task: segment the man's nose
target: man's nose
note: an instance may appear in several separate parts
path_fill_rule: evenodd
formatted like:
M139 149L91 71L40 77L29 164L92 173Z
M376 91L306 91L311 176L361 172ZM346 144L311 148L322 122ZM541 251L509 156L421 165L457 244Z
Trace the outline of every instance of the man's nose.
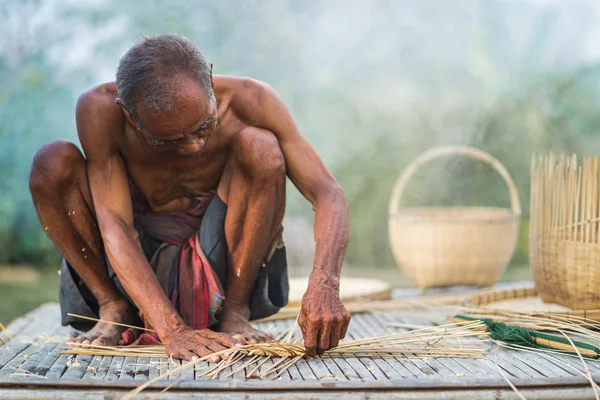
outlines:
M195 139L183 144L179 145L177 148L177 153L181 155L191 155L196 153L200 151L203 147L205 143L205 139Z

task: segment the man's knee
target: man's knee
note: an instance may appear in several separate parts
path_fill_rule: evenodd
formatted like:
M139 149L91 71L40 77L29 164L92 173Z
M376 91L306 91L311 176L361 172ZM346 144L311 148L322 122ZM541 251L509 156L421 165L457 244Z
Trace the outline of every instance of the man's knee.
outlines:
M285 160L277 139L274 134L267 130L255 128L247 128L237 136L236 141L234 145L236 158L241 166L249 176L259 181L271 182L279 176L285 176Z
M85 161L81 152L73 143L63 140L57 140L42 147L36 154L33 161L29 182L31 193L34 198L39 195L43 195L48 192L57 193L63 188L75 183L78 177L85 168Z

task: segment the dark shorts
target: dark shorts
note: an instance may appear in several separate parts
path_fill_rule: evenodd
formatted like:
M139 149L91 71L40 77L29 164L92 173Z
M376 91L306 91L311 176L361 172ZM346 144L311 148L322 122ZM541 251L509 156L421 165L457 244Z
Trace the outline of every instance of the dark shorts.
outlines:
M261 267L250 298L251 319L258 319L267 317L275 313L288 302L289 285L287 267L286 248L283 246L275 249L271 257ZM91 329L95 323L66 315L71 313L95 318L99 318L99 304L87 286L71 266L63 259L61 270L59 297L61 309L62 325L70 325L76 329L85 331ZM219 197L215 195L203 217L199 232L200 242L203 251L224 288L227 284L228 252L224 229L227 206ZM138 224L134 221L134 225L138 231L145 255L149 261L160 243L145 237ZM108 273L110 278L129 301L135 305L122 286L116 274L105 256Z

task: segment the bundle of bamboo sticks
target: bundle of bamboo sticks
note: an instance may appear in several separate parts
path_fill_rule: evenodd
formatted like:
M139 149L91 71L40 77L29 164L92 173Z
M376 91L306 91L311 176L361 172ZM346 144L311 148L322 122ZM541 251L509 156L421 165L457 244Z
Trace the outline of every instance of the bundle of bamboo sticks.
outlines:
M433 358L442 357L465 358L480 358L488 351L487 341L490 335L484 331L481 321L467 321L439 326L426 327L421 329L395 333L383 336L341 341L339 346L324 353L321 357L399 357ZM296 336L297 325L280 335L280 341L256 344L249 344L215 353L175 368L170 368L169 372L139 387L129 394L133 396L158 380L166 378L198 363L210 361L214 356L226 357L211 368L196 377L217 378L227 368L241 361L245 361L242 366L221 377L226 378L244 369L248 369L247 378L251 377L263 364L272 359L274 364L258 376L263 379L271 375L278 377L293 365L306 356L301 338ZM164 346L108 346L84 345L77 343L67 343L67 347L61 354L153 358L167 357Z
M481 321L472 321L430 327L383 336L341 341L339 346L324 353L324 357L348 356L357 357L370 357L393 356L398 355L408 357L481 357L485 352L486 348L475 342L470 348L460 344L460 340L468 337L486 339L488 334L472 331L481 325ZM159 358L166 357L164 346L113 346L85 345L77 343L67 343L67 348L60 353L65 354L84 354L100 356L114 356ZM305 350L301 340L288 334L283 340L268 343L250 344L228 350L229 354L237 354L245 356L272 357L305 357Z
M531 165L530 230L530 261L534 282L542 300L562 305L574 309L600 309L600 293L597 289L600 282L600 198L599 193L600 183L598 158L584 157L583 164L579 165L576 155L568 157L551 154L544 157L533 157Z

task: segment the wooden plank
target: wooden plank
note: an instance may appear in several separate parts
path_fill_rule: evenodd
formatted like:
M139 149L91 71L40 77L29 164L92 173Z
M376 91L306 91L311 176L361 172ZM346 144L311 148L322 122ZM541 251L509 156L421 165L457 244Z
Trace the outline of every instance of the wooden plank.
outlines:
M540 357L530 353L522 352L515 350L506 350L510 353L517 359L521 361L525 364L534 369L540 374L547 377L560 377L565 375L570 376L575 375L570 372L566 371L562 368L558 367L542 357Z
M497 370L493 365L487 363L488 360L484 358L480 359L475 359L465 358L463 359L453 359L458 363L464 367L469 371L469 375L474 376L482 380L491 378L495 379L502 378L500 374Z
M358 378L358 380L369 381L375 380L375 377L364 364L360 362L359 358L348 356L344 356L340 359L336 358L336 362L340 365L344 363L354 372L352 373L349 372L346 376L350 375ZM355 318L353 318L348 327L348 332L345 336L349 339L357 339L363 337L362 333L355 328L358 326L356 321L355 323Z
M134 381L147 381L149 377L150 364L151 358L147 357L139 357L137 360L134 373ZM192 380L193 378L193 370L192 372Z
M282 325L281 323L277 324L273 321L269 321L256 325L265 332L269 333L276 337L285 332L290 325L284 321ZM276 357L270 359L259 368L261 374L270 368L278 362L279 362L277 369L278 369L291 359L282 360L280 357ZM275 378L278 372L271 373L263 379L268 380L275 379L287 381L291 381L291 376L289 370L285 370L279 377Z
M100 363L97 368L95 373L92 378L92 379L97 380L103 380L105 379L108 372L112 363L113 357L109 356L103 356L105 357L101 357L101 359Z
M44 356L44 357L38 364L33 371L36 375L45 376L49 379L48 374L52 367L61 355L59 354L62 345L59 344L53 349Z
M300 330L295 320L281 320L277 321L272 321L273 325L275 328L277 334L280 335L287 331L291 326L296 326L299 332ZM304 380L303 376L298 368L298 363L296 363L287 370L291 380Z
M204 374L209 370L213 368L215 364L213 363L204 362L200 362L195 364L195 380L202 380L209 379ZM204 376L199 376L202 375Z
M2 348L3 352L0 355L0 371L12 360L17 357L28 349L31 344L29 343L16 342L14 339L10 344L4 345Z
M96 377L97 373L98 374L101 363L103 361L104 357L100 356L94 356L91 360L86 369L82 378L82 379L86 380L90 380Z
M137 368L138 357L125 357L123 362L122 371L119 377L119 381L133 381L135 376L135 372Z
M158 399L163 400L183 400L198 397L214 400L227 400L233 398L241 398L249 400L280 400L284 399L305 400L335 400L341 397L345 400L428 400L434 398L471 400L478 399L502 399L515 398L514 392L508 387L502 388L486 388L479 390L475 390L467 388L435 390L387 390L381 391L359 390L347 391L301 390L282 392L272 392L268 390L256 390L241 394L229 392L210 390L204 390L200 393L188 390L177 390L169 391L159 396L157 391L147 391L137 395L135 399L144 400ZM80 389L66 388L50 388L46 389L26 388L19 390L0 388L0 398L4 400L43 399L92 400L118 399L127 393L125 389L85 388ZM591 387L580 387L572 388L564 387L562 388L519 388L520 392L525 398L538 399L546 399L550 398L557 400L590 399L595 397Z
M22 365L28 361L32 354L36 353L37 350L39 350L39 346L36 346L27 344L26 346L17 346L13 347L11 351L7 354L6 358L12 357L8 362L7 361L1 369L0 367L0 381L8 379L12 380L12 374L16 372ZM20 377L17 377L16 380L20 380Z
M6 327L6 331L10 333L13 339L25 336L32 335L37 336L55 329L57 322L60 323L60 311L58 303L46 303L34 310L15 320ZM0 333L0 340L5 343L11 341L3 330ZM40 323L41 320L45 320L46 323Z
M486 357L496 364L496 358L497 360L497 364L504 370L508 372L515 377L523 379L545 377L536 370L523 362L517 358L505 348L499 348L495 345Z
M297 367L297 362L295 365L291 366L288 370L288 372L292 381L301 381L304 379L303 378L299 371Z
M170 359L169 369L168 370L170 374L167 379L171 381L178 380L180 379L181 375L181 371L177 371L173 373L170 372L174 371L181 366L181 360L177 359Z
M119 380L123 366L124 361L125 357L113 357L110 365L106 375L104 379L106 381L115 381Z
M579 376L580 375L571 368L574 367L585 373L585 368L581 360L577 357L573 357L566 355L553 354L549 354L544 356L537 356L545 359L549 362L557 366L570 372L575 375ZM584 358L584 361L589 370L592 375L600 374L600 362L597 360L590 360ZM565 364L569 365L570 367L566 366Z
M393 357L395 358L390 357L385 359L375 360L381 370L385 373L388 378L393 379L409 378L415 376L420 376L424 373L417 368L408 368L409 361L404 358L404 363L399 358ZM363 316L363 329L365 329L365 323L368 326L375 326L379 327L379 334L388 334L385 330L385 321L379 318L377 314L373 313L365 313ZM386 365L390 365L391 369L387 368Z
M24 339L34 339L36 335L59 331L68 332L68 328L57 329L57 315L37 315L32 325L21 329L23 336L0 348L0 379L2 371L10 381L34 381L35 377L31 378L16 376L10 377L10 373L16 369L47 377L49 381L60 379L66 380L79 379L90 381L102 380L127 383L131 382L132 386L167 371L155 368L150 362L159 359L122 358L120 363L111 357L76 356L75 360L80 366L66 365L67 357L58 355L59 344L37 340L33 344L18 342ZM442 358L434 359L378 358L365 358L343 357L301 360L285 372L281 381L322 380L325 384L329 381L339 384L363 381L371 385L391 379L395 382L427 377L437 379L446 384L471 378L482 384L501 378L495 365L496 354L493 346L491 351L484 359L460 359ZM520 383L533 379L546 379L549 383L562 377L582 377L577 372L557 360L545 359L539 355L503 349L498 350L498 363L506 375ZM349 335L353 337L365 337L386 334L385 325L386 321L424 322L417 317L401 318L402 313L395 314L379 312L354 315ZM282 331L296 321L289 320L257 325L268 331ZM170 380L183 378L181 383L194 379L197 370L209 365L201 362L197 367L181 373ZM577 359L559 356L560 360L575 368L582 370L581 362ZM600 363L591 361L588 364L592 374L600 375ZM245 380L245 370L226 380ZM227 369L230 371L244 364L246 357ZM272 365L272 360L261 367L262 372ZM241 384L258 383L250 380ZM272 383L265 382L266 387L271 387ZM143 371L147 373L136 373L136 369ZM138 366L143 362L148 367ZM88 366L97 370L95 374ZM7 348L13 350L9 355ZM273 379L271 374L266 380Z
M24 381L31 380L31 377L38 377L45 378L45 376L36 374L35 370L39 364L45 357L49 353L57 347L57 344L46 344L40 345L34 344L29 347L30 350L35 348L32 354L27 354L22 357L26 360L18 367L19 368L11 373L11 381L20 380Z
M68 359L74 356L63 354L55 359L52 365L46 374L47 380L59 380L62 375L67 368L66 364Z
M305 381L314 380L312 381L317 380L317 377L313 371L309 366L306 360L304 359L300 359L296 365L300 374Z
M89 355L78 355L69 362L67 362L67 367L66 371L62 375L61 379L68 379L72 380L81 379L86 371L87 367L90 363L93 357L92 355Z
M399 356L394 358L399 361L404 360L403 365L414 374L420 377L433 378L441 376L436 367L429 364L426 359L402 357ZM385 330L385 324L388 322L398 322L399 320L388 313L364 313L364 322L360 319L357 324L366 323L368 327L374 327L375 333L377 335L384 335L390 333ZM411 362L417 368L408 368ZM405 322L407 320L400 320L401 322ZM397 332L401 330L393 330Z
M155 379L156 377L160 376L163 370L161 368L163 364L161 363L165 362L168 362L168 360L165 356L164 358L151 358L149 362L148 379L149 380Z
M372 373L358 358L354 357L344 357L343 359L358 376L360 380L367 381L372 381L376 379Z
M195 366L191 365L181 371L181 377L179 377L183 380L193 380L194 378L194 367ZM190 362L183 360L181 362L182 365L186 365L190 363Z
M251 357L245 357L233 364L232 369L233 371L237 370L243 366L246 362L250 361ZM245 379L246 369L247 368L242 368L241 370L233 374L229 379Z
M358 372L353 368L351 364L346 357L332 357L333 362L335 362L342 371L345 377L349 380L360 380L362 379ZM360 364L364 369L364 374L369 376L373 376L364 368L364 365Z
M338 381L346 381L349 379L345 373L338 365L344 361L342 358L338 364L330 357L322 357L322 361L326 366L332 376Z

